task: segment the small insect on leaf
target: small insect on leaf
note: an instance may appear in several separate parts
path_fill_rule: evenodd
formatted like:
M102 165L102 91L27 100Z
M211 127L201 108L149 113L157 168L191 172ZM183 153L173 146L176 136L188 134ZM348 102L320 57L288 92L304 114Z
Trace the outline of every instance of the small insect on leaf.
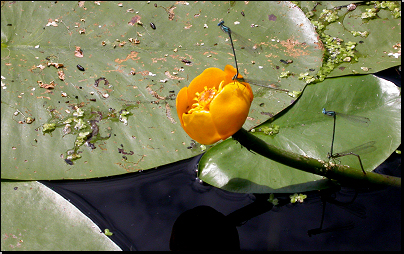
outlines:
M150 23L151 28L155 30L156 28L155 24L154 23Z
M85 71L84 67L82 67L82 66L78 64L77 66L78 70L83 71Z

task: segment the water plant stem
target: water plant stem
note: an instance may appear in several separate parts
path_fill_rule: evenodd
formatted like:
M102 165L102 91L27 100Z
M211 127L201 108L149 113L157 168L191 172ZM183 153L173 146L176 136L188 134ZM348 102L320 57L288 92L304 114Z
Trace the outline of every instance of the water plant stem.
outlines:
M399 187L401 188L401 178L379 174L372 172L363 173L362 170L343 165L336 164L298 154L281 149L273 145L267 143L246 130L242 128L233 135L233 139L237 141L249 150L261 155L267 158L297 169L307 172L323 176L343 183L352 184L362 184L367 185L371 184L384 185Z

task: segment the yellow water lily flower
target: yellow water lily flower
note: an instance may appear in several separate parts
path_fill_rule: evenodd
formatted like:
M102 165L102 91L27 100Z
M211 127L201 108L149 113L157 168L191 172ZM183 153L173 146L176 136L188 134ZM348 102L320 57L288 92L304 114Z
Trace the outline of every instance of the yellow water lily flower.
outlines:
M224 140L236 133L243 125L248 115L251 104L253 100L253 94L250 85L245 82L241 82L232 79L236 73L236 69L230 65L226 65L224 71L218 68L209 68L204 70L200 75L193 79L189 86L181 89L177 95L176 104L177 111L182 127L191 138L200 143L207 145L212 144L220 140ZM239 74L238 79L243 77Z

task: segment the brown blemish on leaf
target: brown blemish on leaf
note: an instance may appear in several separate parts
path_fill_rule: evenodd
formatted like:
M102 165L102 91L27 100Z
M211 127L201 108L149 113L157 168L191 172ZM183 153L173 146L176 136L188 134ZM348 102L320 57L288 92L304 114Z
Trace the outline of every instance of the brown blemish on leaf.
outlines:
M218 53L216 52L210 51L208 52L204 52L203 55L207 55L211 54L218 55Z
M133 44L140 44L140 39L139 41L136 37L136 39L131 38L127 38L129 39L127 40Z
M140 159L136 162L131 162L126 160L125 163L115 163L115 164L124 169L128 172L135 172L143 169L141 168L139 168L138 165L146 156L147 155L142 155Z
M58 69L58 68L62 68L65 66L63 64L59 63L48 62L47 64L48 68L49 66L53 66Z
M300 47L304 44L299 43L299 41L298 40L288 39L286 41L282 41L280 42L282 46L283 46L286 48L285 52L286 52L292 57L297 57L305 55L306 55L310 54L306 52L299 48L297 47ZM308 45L304 46L307 47L307 46Z
M174 75L171 75L169 71L165 71L165 73L164 73L168 78L178 80L183 80L186 79L182 77L178 77Z
M35 65L29 69L27 70L31 72L32 72L36 69L38 69L42 70L46 67L45 66L41 64L37 66L35 66Z
M152 95L159 100L164 100L167 98L159 95L158 95L156 91L152 90L151 86L153 85L148 85L147 87L146 85L146 90Z
M50 84L45 84L41 81L37 81L37 82L41 88L50 89L54 89L54 88L56 85L53 80L52 82L51 80Z
M313 43L317 45L317 47L314 47L317 49L324 50L324 46L319 36L317 34L317 42L315 42Z
M128 60L129 59L131 59L135 61L135 60L139 60L141 58L137 56L138 54L139 53L135 51L131 51L131 53L124 59L118 59L120 58L115 59L115 62L119 64Z
M140 21L141 17L142 16L137 15L133 17L132 18L128 23L128 25L134 26L136 24Z
M148 76L149 75L149 71L140 71L142 72L137 72L137 74L141 74L143 76Z
M58 78L63 81L64 81L65 77L65 75L63 71L61 70L59 71L58 72Z
M270 58L276 58L280 56L276 55L273 55L275 54L271 53L267 55L265 55L265 57ZM270 59L266 60L269 62L274 62ZM255 65L255 62L254 63Z
M160 58L151 58L153 63L157 63L159 61L165 62L168 60L164 57Z
M118 69L114 70L116 69L112 70L104 71L110 73L111 72L115 72L124 73L124 71L122 69L123 66L122 65L118 65Z
M36 98L41 99L45 98L51 100L51 98L50 97L40 96Z
M168 16L169 20L173 20L175 16L174 11L174 9L177 7L173 5L167 9L166 8L166 12L170 15Z
M106 145L105 141L104 144L99 144L98 146L101 150L105 151L108 149L104 147Z
M175 119L173 117L172 119L171 113L170 106L167 102L166 105L166 115L169 120L174 124L176 123Z
M136 68L135 70L132 66L131 69L132 71L129 73L132 75L136 75Z

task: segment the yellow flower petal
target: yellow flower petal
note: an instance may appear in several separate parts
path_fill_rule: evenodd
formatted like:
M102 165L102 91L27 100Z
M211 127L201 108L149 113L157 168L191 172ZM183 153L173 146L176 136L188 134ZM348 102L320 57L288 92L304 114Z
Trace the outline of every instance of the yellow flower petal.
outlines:
M224 139L232 135L240 129L244 123L248 115L251 103L250 99L250 95L247 88L243 85L237 82L235 84L231 83L225 86L223 90L218 94L212 102L210 106L210 110L214 124L220 136Z
M224 82L227 84L232 82L235 75L237 73L236 68L230 65L226 65L225 68L224 73L225 71L225 77ZM253 99L253 93L251 88L249 84L245 82L241 82L242 84L246 86L250 93L250 98L252 102ZM241 74L239 74L237 78L241 79L243 78Z
M183 87L179 92L177 95L176 102L176 107L178 116L182 126L184 126L182 115L186 113L190 109L190 105L188 103L188 87Z
M221 139L221 136L217 133L215 125L214 126L211 116L211 112L195 112L191 114L184 114L183 117L184 124L183 126L189 136L197 142L202 144L209 145L214 143Z

